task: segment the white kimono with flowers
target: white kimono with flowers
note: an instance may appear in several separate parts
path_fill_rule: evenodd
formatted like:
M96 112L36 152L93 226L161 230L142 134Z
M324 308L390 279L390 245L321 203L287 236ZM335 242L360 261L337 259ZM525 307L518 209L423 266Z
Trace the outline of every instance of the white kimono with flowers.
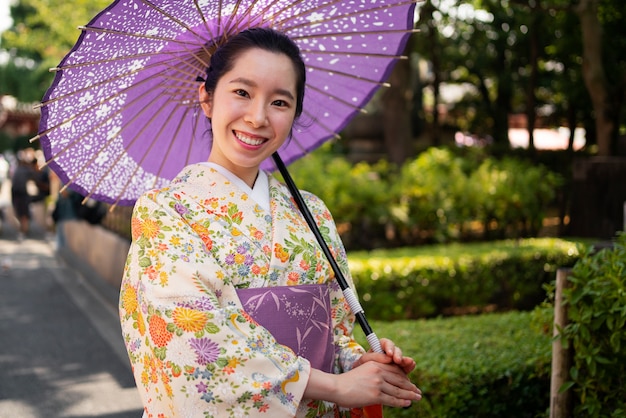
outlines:
M285 186L269 175L270 211L264 210L243 190L213 168L197 164L185 168L168 188L147 192L136 204L132 219L132 243L125 268L120 297L120 312L123 335L145 410L144 417L240 417L244 416L287 417L349 416L347 411L340 411L332 404L302 399L311 369L309 361L275 340L274 336L243 310L237 289L327 284L330 291L330 320L334 345L333 373L348 371L364 351L352 338L354 320L328 263ZM305 200L345 275L350 282L345 253L329 211L317 197L305 192Z

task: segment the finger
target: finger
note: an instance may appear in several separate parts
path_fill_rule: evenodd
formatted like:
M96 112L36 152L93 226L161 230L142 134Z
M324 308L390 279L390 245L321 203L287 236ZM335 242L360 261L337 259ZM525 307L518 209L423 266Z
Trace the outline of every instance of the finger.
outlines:
M369 353L365 353L361 358L360 364L362 364L366 362L373 361L380 363L387 364L392 363L393 359L387 355L383 353L376 353L373 352Z
M380 338L380 343L382 350L383 353L388 354L393 351L394 346L395 344L390 340L386 338Z
M416 366L416 364L415 360L409 357L403 357L401 364L398 365L403 369L406 374L408 374L414 370Z
M421 391L414 385L410 385L409 389L402 388L388 382L386 382L382 388L382 393L380 394L381 402L382 403L392 406L401 407L405 407L410 406L412 402L421 400L422 396Z
M415 386L401 368L395 366L391 369L386 369L384 372L384 380L394 386L399 388L413 391L417 390L417 386Z
M383 352L393 359L393 362L397 364L402 364L403 358L403 353L401 349L397 346L396 346L394 342L388 339L384 338L381 341L381 345Z
M396 364L402 364L403 356L402 350L398 347L396 346L393 353L393 359Z

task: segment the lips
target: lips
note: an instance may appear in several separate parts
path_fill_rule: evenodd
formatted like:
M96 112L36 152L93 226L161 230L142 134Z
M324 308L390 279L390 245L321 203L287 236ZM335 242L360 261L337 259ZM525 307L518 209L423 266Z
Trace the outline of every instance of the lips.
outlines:
M250 136L240 132L234 130L234 134L238 140L247 145L254 146L258 146L262 144L267 141L267 139L262 137Z

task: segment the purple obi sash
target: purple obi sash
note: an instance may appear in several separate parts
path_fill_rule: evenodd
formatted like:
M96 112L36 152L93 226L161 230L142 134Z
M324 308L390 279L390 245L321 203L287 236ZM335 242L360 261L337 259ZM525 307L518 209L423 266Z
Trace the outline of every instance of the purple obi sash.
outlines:
M247 289L237 289L237 293L246 312L256 321L270 332L279 343L292 349L296 354L309 360L313 368L332 373L334 358L334 349L331 320L331 310L328 285L314 285L282 286Z

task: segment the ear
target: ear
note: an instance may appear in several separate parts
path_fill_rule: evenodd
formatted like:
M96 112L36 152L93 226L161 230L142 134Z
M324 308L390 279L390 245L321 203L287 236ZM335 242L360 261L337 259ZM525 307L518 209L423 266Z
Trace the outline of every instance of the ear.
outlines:
M198 90L199 94L199 102L202 109L207 118L211 118L212 112L212 98L210 94L206 91L204 83L201 83Z

